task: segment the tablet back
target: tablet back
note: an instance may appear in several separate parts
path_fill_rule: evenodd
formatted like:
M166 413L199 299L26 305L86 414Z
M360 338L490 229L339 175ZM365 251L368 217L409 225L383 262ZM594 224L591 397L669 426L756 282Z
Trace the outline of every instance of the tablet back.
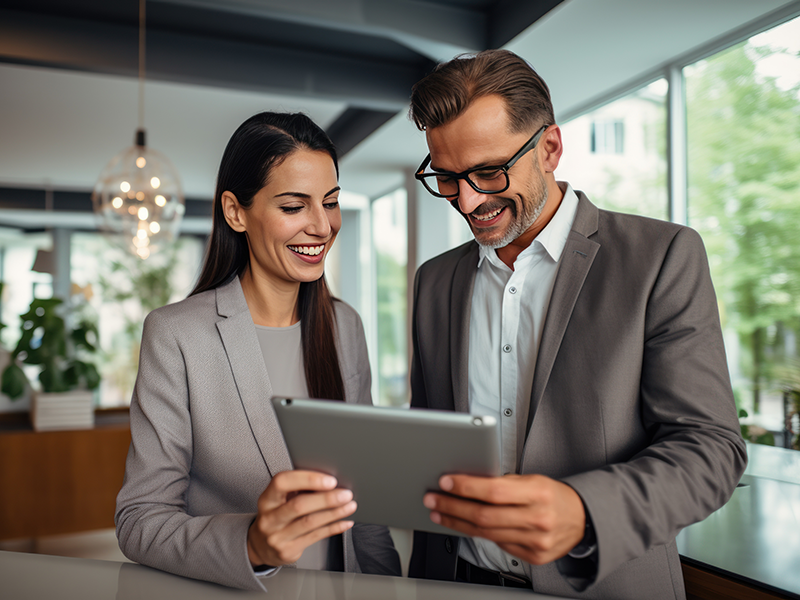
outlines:
M426 491L439 491L438 478L446 473L498 476L500 472L498 423L493 417L478 417L463 413L354 405L341 402L274 397L272 401L295 469L319 470L335 476L340 486L352 490L358 507L351 519L361 522L450 534L455 531L430 522L429 511L421 503Z

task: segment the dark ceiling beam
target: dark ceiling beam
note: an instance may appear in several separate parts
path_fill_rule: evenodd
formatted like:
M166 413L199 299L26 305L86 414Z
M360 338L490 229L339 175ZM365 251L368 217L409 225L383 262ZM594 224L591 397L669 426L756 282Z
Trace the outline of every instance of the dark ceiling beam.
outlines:
M507 44L514 38L560 4L564 0L499 0L492 9L489 19L488 48L499 48Z
M407 107L410 87L427 73L419 64L412 65L373 60L368 57L339 56L323 52L271 47L259 44L204 38L187 34L161 31L150 28L147 32L147 79L231 88L301 97L309 97L344 102L353 107L396 112ZM138 32L136 27L0 9L0 61L134 77L138 74Z
M4 217L10 215L6 211L22 210L51 211L59 213L93 213L92 191L68 191L56 190L52 191L52 204L48 206L46 189L0 187L0 224L4 222ZM186 198L184 217L203 217L207 218L212 216L212 204L209 199L194 199Z
M323 0L256 0L227 0L224 10L257 17L380 36L391 39L437 62L451 58L458 53L485 49L489 41L488 19L486 14L469 6L460 6L452 4L436 4L419 0ZM160 3L218 10L220 6L218 0L150 0Z
M327 128L326 132L336 147L339 159L343 157L363 140L396 115L396 112L353 108L348 108Z

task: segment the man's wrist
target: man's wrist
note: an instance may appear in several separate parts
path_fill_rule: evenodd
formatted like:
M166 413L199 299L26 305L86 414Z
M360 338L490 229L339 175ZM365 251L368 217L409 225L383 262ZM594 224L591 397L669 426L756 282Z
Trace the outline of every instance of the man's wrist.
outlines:
M586 515L586 522L584 535L580 542L568 553L568 556L577 559L584 559L589 557L597 551L597 540L591 520L587 512Z

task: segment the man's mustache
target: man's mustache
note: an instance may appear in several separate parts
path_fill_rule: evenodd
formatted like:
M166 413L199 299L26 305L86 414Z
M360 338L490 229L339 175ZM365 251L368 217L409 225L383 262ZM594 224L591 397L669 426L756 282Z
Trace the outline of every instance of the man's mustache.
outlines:
M474 211L471 214L478 216L492 212L500 208L509 208L511 211L514 218L517 218L517 205L511 198L501 197L493 197L492 199L482 204ZM461 210L458 202L458 198L449 201L453 208L466 219L469 216ZM478 210L482 211L479 213L476 211Z

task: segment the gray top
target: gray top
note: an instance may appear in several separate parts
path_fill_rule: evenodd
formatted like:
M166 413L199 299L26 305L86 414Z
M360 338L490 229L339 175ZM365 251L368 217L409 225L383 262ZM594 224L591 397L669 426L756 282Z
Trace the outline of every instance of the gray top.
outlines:
M307 385L304 370L300 320L297 323L288 327L271 327L255 325L258 341L262 351L266 368L275 394L298 398L308 398ZM333 566L329 558L330 550L330 538L326 538L306 548L297 563L298 568L321 570L330 570Z
M297 323L288 327L269 327L256 325L257 338L262 351L267 372L275 395L284 395L290 397L307 398L308 394L304 370L304 363L302 351L301 331L300 320Z

